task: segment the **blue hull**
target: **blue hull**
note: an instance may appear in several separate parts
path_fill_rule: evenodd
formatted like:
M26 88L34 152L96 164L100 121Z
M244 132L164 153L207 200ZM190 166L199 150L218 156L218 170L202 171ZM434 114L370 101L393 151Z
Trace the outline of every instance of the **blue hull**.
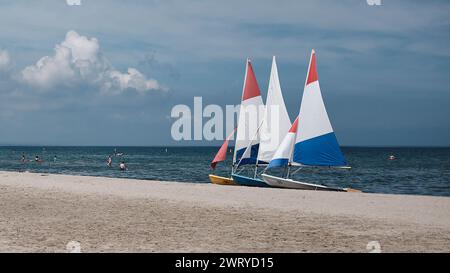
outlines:
M262 187L271 187L262 180L257 178L252 178L235 174L232 174L233 181L237 184L243 186Z

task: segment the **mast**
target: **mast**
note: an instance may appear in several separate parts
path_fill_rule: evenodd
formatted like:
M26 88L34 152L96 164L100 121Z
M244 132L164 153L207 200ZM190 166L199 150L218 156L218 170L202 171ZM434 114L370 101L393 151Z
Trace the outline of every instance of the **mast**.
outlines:
M246 89L246 85L248 70L250 60L251 59L247 58L246 63L245 73L243 87L242 91L241 104L243 99L245 90ZM237 135L236 137L236 141L234 149L233 160L232 166L233 165L234 165L237 159ZM236 129L239 133L240 115L239 113L238 124L238 125ZM241 105L240 109L240 111L242 107Z

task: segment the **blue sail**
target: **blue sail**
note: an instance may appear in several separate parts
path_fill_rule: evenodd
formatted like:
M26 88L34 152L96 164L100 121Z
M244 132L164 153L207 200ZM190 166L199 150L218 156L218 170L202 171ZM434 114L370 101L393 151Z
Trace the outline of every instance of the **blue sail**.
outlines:
M236 151L236 157L234 162L233 163L234 165L239 164L241 167L241 165L254 164L257 162L258 151L259 149L259 144L255 144L251 146L250 156L242 158L242 157L244 153L247 148L243 148Z
M294 152L293 157L293 161L304 165L317 166L343 166L348 165L342 153L336 138L335 134L333 132L327 134L304 141L295 144Z

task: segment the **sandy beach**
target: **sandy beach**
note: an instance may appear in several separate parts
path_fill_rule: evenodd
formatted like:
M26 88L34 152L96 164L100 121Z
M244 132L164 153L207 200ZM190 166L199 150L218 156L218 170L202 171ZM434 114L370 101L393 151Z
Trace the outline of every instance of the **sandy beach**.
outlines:
M383 252L450 252L450 198L444 197L300 191L296 190L255 188L206 184L166 182L29 173L0 172L0 252L66 252L66 244L71 241L80 242L82 252L326 252L369 252L366 248L369 241L378 241Z

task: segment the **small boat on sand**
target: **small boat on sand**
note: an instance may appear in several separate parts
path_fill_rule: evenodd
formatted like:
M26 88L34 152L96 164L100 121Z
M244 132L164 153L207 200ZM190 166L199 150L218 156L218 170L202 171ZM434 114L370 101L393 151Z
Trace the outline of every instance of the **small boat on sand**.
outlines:
M256 177L250 177L237 174L232 174L232 177L236 184L243 186L256 187L270 187L270 185L269 185L263 181L263 180Z
M213 174L209 174L209 178L211 183L219 185L236 185L232 178L230 178L214 175Z
M265 182L273 187L288 188L292 189L309 190L335 191L345 192L348 191L344 188L337 188L329 187L322 185L296 181L288 178L282 178L266 174L262 174L262 176Z
M309 190L340 191L356 191L351 189L330 187L313 183L298 181L291 179L290 175L306 167L350 169L342 153L332 127L323 101L318 79L316 64L316 55L314 50L312 50L302 99L298 117L276 151L274 156L264 172L276 167L284 167L287 171L285 177L280 177L264 173L261 175L264 181L268 184L275 187ZM290 168L297 168L294 172L290 172Z
M239 119L238 132L241 130L245 132L246 128L257 128L253 138L249 141L244 142L245 145L238 154L236 164L232 176L236 183L246 186L269 187L269 185L262 180L258 171L258 167L267 166L268 162L271 160L281 141L288 131L291 126L291 122L285 105L278 74L276 58L275 55L272 60L272 64L267 95L266 104L263 105L260 92L256 78L250 65L246 74L251 77L246 77L246 81L244 85L243 98L248 98L241 105L241 109L240 113L246 113L245 107L260 107L263 111L257 112L250 116L247 123L245 117ZM242 166L246 165L254 168L254 170L250 175L246 176L242 174Z

